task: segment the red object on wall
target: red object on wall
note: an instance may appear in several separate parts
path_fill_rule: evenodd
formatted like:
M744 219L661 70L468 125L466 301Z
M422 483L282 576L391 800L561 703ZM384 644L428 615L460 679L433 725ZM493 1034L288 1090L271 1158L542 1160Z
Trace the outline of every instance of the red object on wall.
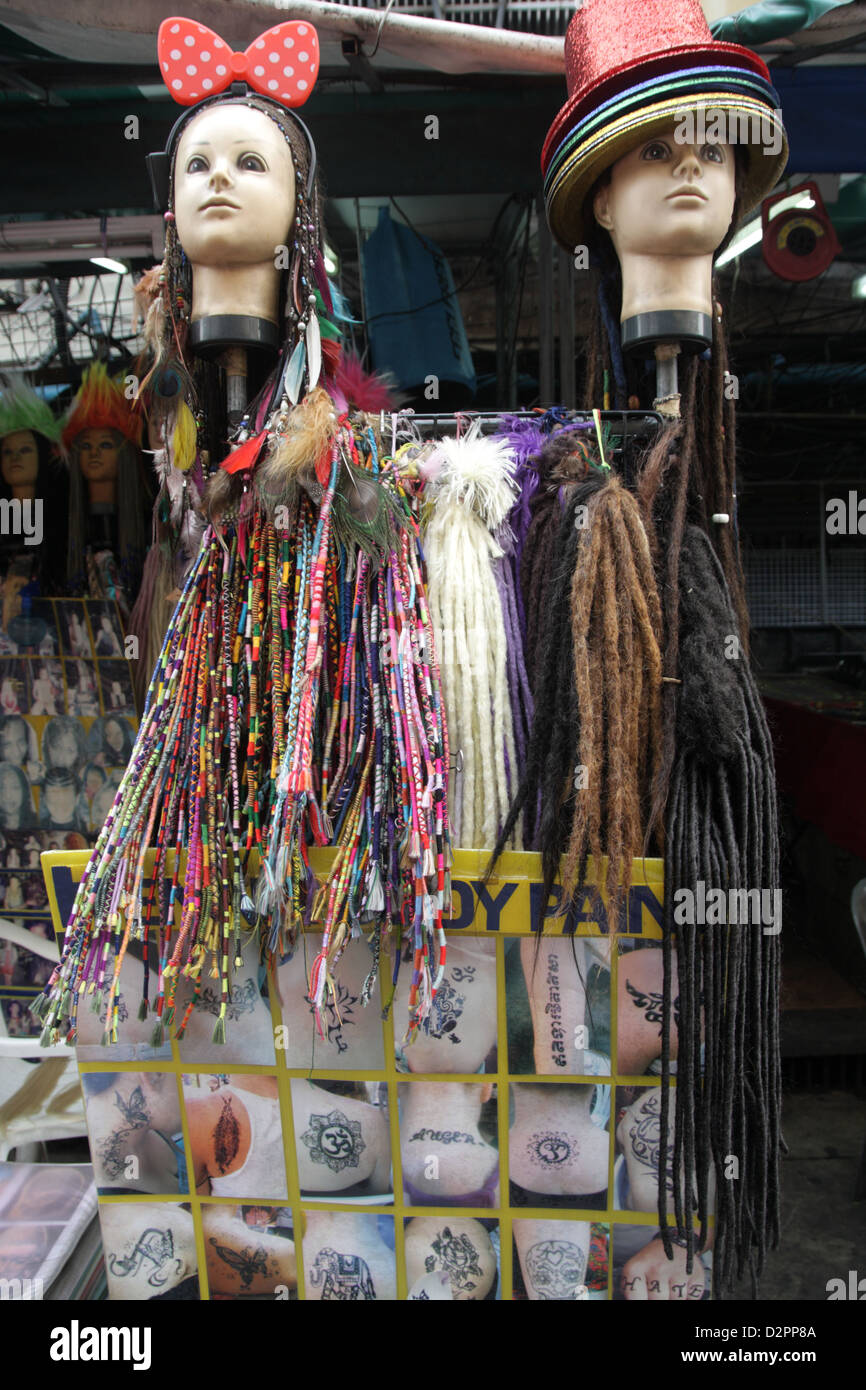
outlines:
M771 270L783 280L791 282L803 282L816 278L826 270L842 249L816 183L809 181L792 190L767 198L762 205L762 248L765 261ZM789 208L771 219L769 215L773 205L781 199L809 193L815 206L808 208Z
M777 780L780 792L789 798L795 816L818 826L833 843L866 860L866 725L853 723L785 701L768 698L766 704L775 749Z

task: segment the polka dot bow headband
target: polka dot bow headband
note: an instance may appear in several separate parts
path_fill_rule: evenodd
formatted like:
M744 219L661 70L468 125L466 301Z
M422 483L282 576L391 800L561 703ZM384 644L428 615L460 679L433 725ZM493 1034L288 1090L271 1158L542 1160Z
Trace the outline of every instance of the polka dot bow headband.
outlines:
M173 98L181 105L190 105L221 93L234 82L241 81L260 94L291 108L303 105L312 92L319 71L319 47L317 33L312 24L293 21L282 23L264 32L242 52L235 52L208 27L189 19L173 16L162 21L158 34L158 57L162 76Z
M234 95L252 91L284 107L295 108L305 103L313 90L319 71L319 43L315 28L309 23L289 21L263 32L244 52L235 52L212 30L197 22L173 15L162 22L158 34L158 57L162 76L176 102L187 107L206 106L226 91ZM171 162L181 131L196 112L188 109L173 126L164 149L145 156L156 206L162 210L168 206ZM310 197L315 183L317 162L315 145L305 123L293 111L293 119L310 149L306 194Z

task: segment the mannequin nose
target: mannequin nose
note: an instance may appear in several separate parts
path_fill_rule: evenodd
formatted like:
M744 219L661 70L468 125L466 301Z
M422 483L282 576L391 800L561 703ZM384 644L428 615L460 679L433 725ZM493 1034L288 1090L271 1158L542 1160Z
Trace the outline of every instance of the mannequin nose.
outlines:
M231 177L228 162L222 159L218 159L213 165L209 182L214 189L222 189L228 187L231 183Z
M683 146L681 151L679 159L674 162L674 175L681 178L686 177L692 178L702 176L701 162L695 147L691 146Z

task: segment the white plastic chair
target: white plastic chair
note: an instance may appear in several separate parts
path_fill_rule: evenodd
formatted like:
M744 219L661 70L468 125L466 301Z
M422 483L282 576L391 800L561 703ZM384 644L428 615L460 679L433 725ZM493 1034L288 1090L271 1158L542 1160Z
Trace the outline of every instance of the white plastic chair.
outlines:
M54 1085L37 1107L6 1122L0 1130L0 1160L5 1160L14 1148L20 1161L38 1157L38 1146L50 1140L83 1136L87 1134L82 1097L55 1115L47 1111L52 1099L75 1083L78 1073L75 1051L63 1044L41 1049L38 1038L10 1038L0 1013L0 1108L13 1099L34 1076L34 1066L25 1058L38 1058L41 1065L47 1059L62 1058L67 1065L56 1069ZM37 955L55 962L60 958L56 941L39 937L7 919L0 918L0 940L6 940Z

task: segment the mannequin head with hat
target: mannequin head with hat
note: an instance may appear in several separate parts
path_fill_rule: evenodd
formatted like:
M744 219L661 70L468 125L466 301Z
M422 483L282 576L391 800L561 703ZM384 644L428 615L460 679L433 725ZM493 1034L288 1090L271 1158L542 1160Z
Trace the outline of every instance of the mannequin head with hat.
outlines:
M640 315L685 310L711 318L713 257L731 229L736 199L737 149L724 143L687 144L678 142L676 126L672 122L668 129L637 144L600 177L591 201L595 223L608 234L621 269L622 283L621 323Z
M781 175L787 151L777 98L764 63L749 49L713 41L698 0L584 0L569 28L565 47L569 97L548 133L542 156L548 217L553 233L564 246L595 245L603 262L608 233L621 270L623 346L639 346L666 336L652 331L668 318L681 332L672 334L706 347L711 340L713 258L737 219L759 203Z

